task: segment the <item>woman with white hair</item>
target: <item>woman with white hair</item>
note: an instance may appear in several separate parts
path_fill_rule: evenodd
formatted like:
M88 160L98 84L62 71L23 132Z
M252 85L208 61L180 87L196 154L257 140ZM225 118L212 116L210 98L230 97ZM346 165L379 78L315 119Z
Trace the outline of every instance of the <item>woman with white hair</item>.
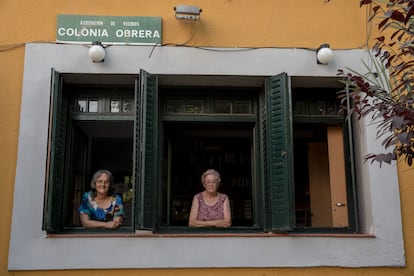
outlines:
M221 182L220 173L213 169L209 169L202 174L201 181L205 190L195 195L192 202L188 225L191 227L231 227L231 213L229 199L227 195L217 192Z

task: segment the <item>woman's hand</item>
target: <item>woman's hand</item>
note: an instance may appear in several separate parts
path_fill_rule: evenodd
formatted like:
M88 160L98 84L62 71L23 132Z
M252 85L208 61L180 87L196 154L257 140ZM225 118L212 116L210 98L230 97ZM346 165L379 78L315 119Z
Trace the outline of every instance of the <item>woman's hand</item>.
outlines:
M216 220L214 224L215 224L214 226L218 227L222 227L226 228L231 226L231 222L230 224L227 220Z
M106 228L111 229L115 229L121 226L123 221L123 217L121 216L117 216L119 217L116 217L111 221L106 222Z

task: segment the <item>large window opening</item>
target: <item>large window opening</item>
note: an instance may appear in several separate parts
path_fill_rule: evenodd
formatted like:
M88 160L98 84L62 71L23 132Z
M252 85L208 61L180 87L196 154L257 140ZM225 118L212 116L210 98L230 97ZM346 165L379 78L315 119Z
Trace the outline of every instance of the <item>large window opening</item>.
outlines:
M70 83L72 75L64 77L55 71L52 92L48 170L44 227L50 232L86 230L80 227L78 209L82 193L89 190L92 174L99 169L108 169L114 174L116 191L124 200L126 219L120 231L150 230L156 232L190 231L187 225L193 195L202 191L201 174L211 168L220 172L222 179L219 191L229 196L232 214L232 228L217 231L252 232L327 231L355 231L357 227L355 191L349 153L352 149L349 139L350 126L338 112L339 106L336 97L337 87L326 88L318 82L311 87L303 86L303 79L296 79L288 86L288 76L284 74L260 80L261 85L239 87L224 77L226 85L204 86L177 85L173 86L160 86L156 77L142 70L138 80L135 76L100 78L96 77L93 84L75 78L79 83Z
M126 199L125 206L126 219L124 224L128 226L132 226L131 198L124 197L132 188L131 177L132 173L133 129L133 123L124 121L96 121L75 120L71 121L73 138L70 156L72 156L72 165L69 172L71 181L67 184L69 196L74 199L69 202L66 213L71 214L67 224L78 227L80 223L78 210L82 193L90 189L90 180L94 172L100 169L107 169L113 173L115 184L115 192Z
M201 174L208 169L212 168L220 172L222 180L219 191L228 195L231 203L233 226L253 226L253 211L252 194L254 194L252 169L253 137L253 128L251 124L229 123L208 123L204 122L192 123L171 123L165 124L165 134L164 159L168 160L165 164L168 172L164 192L167 212L164 215L162 225L181 226L186 226L193 196L203 190L201 182Z
M296 228L341 228L345 229L350 227L350 221L349 216L351 211L348 200L351 196L349 195L351 179L351 175L346 173L351 164L345 153L350 151L347 145L347 123L344 119L344 115L339 113L339 104L336 95L338 88L329 88L320 87L316 88L299 88L293 89L293 129L295 160L294 166L295 170L295 194Z
M257 150L257 117L258 89L242 87L206 87L162 87L160 91L161 157L162 184L161 191L161 209L163 210L160 223L162 227L182 227L188 225L188 219L192 201L194 195L204 190L201 183L201 174L208 169L216 169L220 174L222 179L219 191L229 196L232 215L232 228L252 227L257 220L258 184L256 180Z
M80 202L83 193L90 190L90 184L92 176L98 169L106 169L112 172L115 180L115 192L124 198L124 205L127 218L124 222L125 228L131 228L134 223L133 192L133 172L134 112L134 90L133 81L128 81L128 77L120 77L109 76L108 79L113 81L113 84L103 84L98 76L93 75L81 78L77 75L61 75L55 71L53 77L50 122L48 159L48 182L46 200L48 206L44 216L45 227L50 232L69 231L80 228L79 210ZM118 80L122 84L116 86Z

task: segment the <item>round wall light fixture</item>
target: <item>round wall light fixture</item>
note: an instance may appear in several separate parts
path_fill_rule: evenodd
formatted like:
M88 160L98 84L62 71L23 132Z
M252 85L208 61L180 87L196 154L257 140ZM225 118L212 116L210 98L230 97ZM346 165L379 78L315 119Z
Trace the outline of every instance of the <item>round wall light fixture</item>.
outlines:
M88 54L90 58L93 62L103 62L105 58L105 54L106 54L105 50L101 42L97 41L94 41L88 52Z
M333 60L334 56L333 51L329 48L329 44L322 44L317 50L316 56L317 62L317 64L325 64L325 65L329 63Z

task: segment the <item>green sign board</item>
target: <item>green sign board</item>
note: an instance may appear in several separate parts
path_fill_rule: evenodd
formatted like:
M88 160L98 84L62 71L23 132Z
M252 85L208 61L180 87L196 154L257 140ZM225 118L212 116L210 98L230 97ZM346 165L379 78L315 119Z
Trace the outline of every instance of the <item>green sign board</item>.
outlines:
M101 16L79 15L58 15L57 30L57 42L90 43L94 41L99 41L103 43L122 44L161 44L161 17L147 17L125 16Z

